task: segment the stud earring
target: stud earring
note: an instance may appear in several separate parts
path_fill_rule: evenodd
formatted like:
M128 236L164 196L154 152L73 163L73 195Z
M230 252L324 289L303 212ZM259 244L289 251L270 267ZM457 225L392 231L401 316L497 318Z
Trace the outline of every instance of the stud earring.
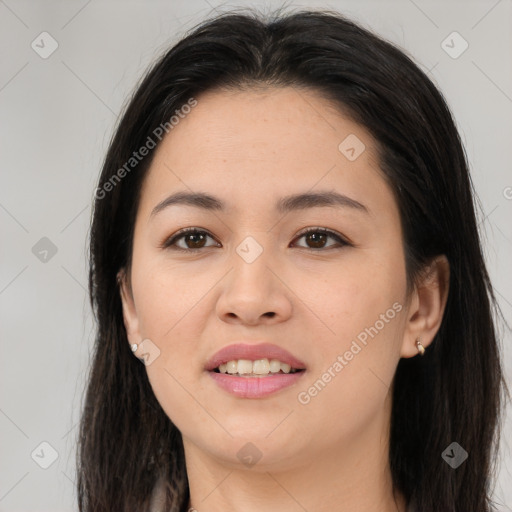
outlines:
M420 337L416 340L416 344L418 351L422 357L425 353L425 349L421 342L421 337Z
M136 352L138 348L138 345L136 344L132 344L131 347L132 352Z

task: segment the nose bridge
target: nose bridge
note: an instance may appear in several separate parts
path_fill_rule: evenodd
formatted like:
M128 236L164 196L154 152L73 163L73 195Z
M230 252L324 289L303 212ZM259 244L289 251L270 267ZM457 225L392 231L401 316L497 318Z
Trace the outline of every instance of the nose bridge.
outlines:
M239 244L235 248L232 261L234 266L231 278L232 284L241 283L242 286L247 285L253 287L253 296L257 289L264 288L269 284L269 275L272 275L268 267L272 267L272 256L271 237L268 233L260 232L256 233L254 232L245 236Z
M226 318L235 316L245 322L255 322L263 315L272 317L284 318L288 316L291 310L291 305L284 286L276 276L274 252L272 246L272 236L265 232L253 233L245 236L240 243L236 246L232 256L232 269L224 284L217 306L219 316Z

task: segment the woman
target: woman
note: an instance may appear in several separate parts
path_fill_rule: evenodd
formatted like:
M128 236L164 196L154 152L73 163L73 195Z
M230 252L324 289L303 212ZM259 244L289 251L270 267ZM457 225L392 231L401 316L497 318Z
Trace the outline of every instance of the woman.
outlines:
M482 256L465 153L447 104L432 82L402 51L335 12L304 11L265 18L253 12L224 14L200 24L153 65L129 102L108 150L96 193L91 235L90 297L98 322L95 353L81 424L78 469L80 511L145 510L178 511L283 511L450 512L491 510L490 488L504 386L493 317L495 300Z

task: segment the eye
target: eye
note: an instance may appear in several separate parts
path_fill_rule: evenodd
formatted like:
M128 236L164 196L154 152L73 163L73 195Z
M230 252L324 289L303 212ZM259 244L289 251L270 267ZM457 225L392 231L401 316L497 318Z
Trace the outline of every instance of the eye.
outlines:
M219 247L218 243L209 246L205 244L207 238L214 238L207 232L193 227L191 228L185 228L179 231L161 244L161 248L184 251L193 251L208 247L214 246ZM339 234L325 228L317 227L319 228L311 228L301 233L295 240L305 238L306 242L313 246L299 246L316 252L320 249L342 247L351 244L347 241ZM326 241L330 238L336 241L334 244L326 245ZM186 246L180 246L177 242L183 242Z
M306 243L312 244L312 248L307 246L305 248L316 252L318 249L331 248L336 248L336 245L339 247L350 245L350 243L344 239L341 235L325 228L317 228L309 229L298 236L297 240L305 237ZM337 243L329 245L325 245L328 238L334 239Z
M207 238L214 238L205 231L194 228L184 228L165 241L164 242L161 247L175 250L190 251L201 249L204 247L212 247L210 246L205 246L205 242ZM183 240L185 247L177 245L178 240L180 242Z

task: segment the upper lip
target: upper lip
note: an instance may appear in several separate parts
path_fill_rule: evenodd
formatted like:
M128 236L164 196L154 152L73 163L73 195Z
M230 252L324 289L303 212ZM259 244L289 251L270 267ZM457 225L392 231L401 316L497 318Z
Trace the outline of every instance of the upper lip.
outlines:
M278 359L280 362L289 364L292 368L299 369L305 369L305 365L293 355L283 348L273 344L267 343L254 344L242 343L238 343L229 345L221 349L212 356L207 362L205 366L206 370L210 371L229 361L243 359L253 360L264 359Z

